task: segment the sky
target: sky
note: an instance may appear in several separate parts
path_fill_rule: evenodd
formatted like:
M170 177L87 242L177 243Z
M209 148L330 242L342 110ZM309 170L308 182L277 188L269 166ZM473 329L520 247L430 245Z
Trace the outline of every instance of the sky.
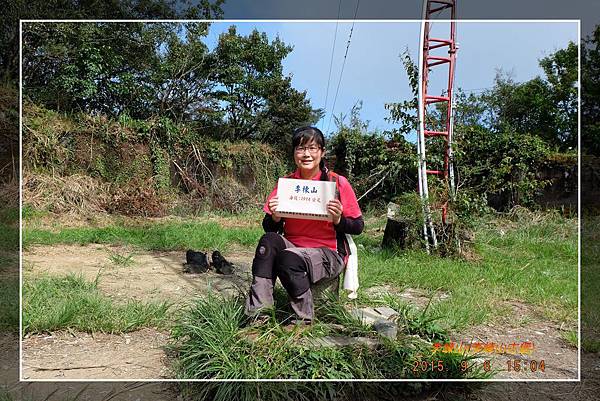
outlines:
M325 109L326 115L316 125L326 133L336 130L332 115L349 114L353 105L362 100L361 120L369 120L369 129L382 131L394 128L395 124L385 121L389 113L384 107L385 103L407 100L413 96L399 55L407 48L414 61L418 62L418 52L420 21L392 22L376 22L356 21L324 22L213 22L206 42L211 49L216 45L219 34L227 30L229 26L235 24L239 34L247 34L256 28L272 39L278 36L285 43L295 48L283 61L284 74L292 76L292 84L297 90L306 91L312 107ZM569 41L578 42L578 26L576 22L486 22L458 21L457 26L458 49L454 86L468 92L478 92L493 85L494 79L499 70L509 74L516 82L522 82L544 74L538 63L540 59L568 45ZM447 68L439 67L431 70L430 93L439 95L446 85ZM432 27L432 37L449 37L449 23L437 20ZM337 98L335 96L351 28L352 34ZM333 62L329 78L333 51Z

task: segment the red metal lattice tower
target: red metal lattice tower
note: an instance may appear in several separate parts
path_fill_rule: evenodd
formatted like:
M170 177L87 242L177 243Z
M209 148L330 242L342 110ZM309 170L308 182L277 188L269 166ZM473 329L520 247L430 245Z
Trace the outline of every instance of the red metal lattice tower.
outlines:
M436 248L437 240L429 206L428 175L433 175L446 182L450 198L455 195L454 176L452 161L453 105L453 87L457 47L456 40L456 0L424 0L420 42L419 95L419 129L418 142L419 164L419 191L423 205L424 222L423 231L427 245L432 244ZM427 169L426 146L426 138L437 138L444 141L443 152L443 166L437 170ZM429 92L429 79L432 72L442 69L441 67L447 67L447 87L442 95L434 95ZM427 116L428 106L444 102L446 109L445 118L441 122L442 130L436 130L430 127ZM449 18L436 24L445 23L449 25L449 38L444 38L431 37L432 20L443 13L449 14ZM444 199L442 205L442 223L446 225L447 219L448 199ZM447 49L447 55L437 53L432 51L438 49Z

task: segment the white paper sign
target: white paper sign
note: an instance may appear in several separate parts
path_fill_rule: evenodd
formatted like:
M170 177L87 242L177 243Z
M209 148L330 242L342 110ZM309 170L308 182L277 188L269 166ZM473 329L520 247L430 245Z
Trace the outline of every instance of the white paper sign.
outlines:
M288 217L305 219L332 221L332 217L327 210L327 205L328 201L335 198L336 188L336 183L331 181L324 181L280 178L278 182L278 203L277 212L283 217Z

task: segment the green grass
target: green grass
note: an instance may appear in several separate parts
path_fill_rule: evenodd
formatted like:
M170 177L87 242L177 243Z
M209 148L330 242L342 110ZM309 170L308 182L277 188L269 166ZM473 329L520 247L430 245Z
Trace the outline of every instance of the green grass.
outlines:
M385 217L375 216L367 217L367 232L354 238L359 245L359 272L361 301L370 302L364 295L364 289L374 286L389 285L400 290L407 287L418 288L430 291L444 291L450 295L450 299L431 305L432 316L440 316L435 323L449 330L463 330L470 326L492 321L499 316L508 316L511 312L506 301L524 303L545 314L544 318L574 326L577 318L577 219L563 217L558 213L535 213L522 210L507 217L488 216L473 222L475 228L474 243L470 245L479 259L470 261L456 258L446 258L430 255L421 250L408 250L401 252L381 251L379 247L383 231L377 231L372 228L385 226ZM92 228L64 228L53 231L35 228L24 228L24 245L65 243L72 244L96 243L130 245L149 250L178 250L190 248L228 250L233 243L253 250L262 231L256 214L244 214L242 227L224 227L217 221L168 222L135 224L120 220L108 227ZM222 222L240 223L239 219L230 214L211 215L205 218L218 218ZM126 263L127 255L120 257L112 263ZM600 323L599 315L591 315L592 322Z
M600 340L596 337L585 337L583 338L582 339L582 349L587 352L594 353L596 352L600 352Z
M4 224L11 224L18 223L19 219L19 210L18 208L8 207L0 207L0 221Z
M561 336L566 343L573 347L577 348L578 346L578 335L577 331L573 330L571 330L561 333Z
M293 382L232 382L222 383L216 382L190 383L180 382L179 387L184 400L197 400L276 401L282 400L291 401L307 401L311 400L328 401L335 401L348 400L359 401L415 399L416 395L421 395L433 386L433 383L423 382Z
M45 276L24 279L23 294L23 329L25 333L47 332L63 329L71 329L88 332L95 332L118 333L131 331L144 327L163 327L166 323L169 306L167 302L146 302L127 300L122 303L117 303L100 293L98 289L98 281L90 282L79 276L71 274L66 276Z
M262 234L262 229L259 225L251 228L231 228L225 229L219 224L215 222L194 222L190 223L178 222L170 223L148 223L136 226L118 225L96 228L80 227L59 229L57 233L49 230L34 228L25 228L23 238L24 246L28 247L34 244L51 245L56 244L87 244L91 243L133 245L142 249L153 250L168 250L192 248L217 249L226 251L233 242L243 246L254 247Z
M401 334L396 341L389 341L374 350L358 347L331 349L315 349L301 345L300 338L329 335L374 336L372 330L351 317L339 302L324 302L317 311L318 322L302 333L284 331L280 324L289 317L290 310L275 310L271 320L266 326L256 329L244 328L243 298L222 300L211 297L200 299L179 318L172 331L176 378L229 379L252 378L329 378L466 377L482 377L482 372L460 372L458 366L464 355L444 354L446 372L412 372L413 361L431 357L431 346L426 342L445 341L450 331L463 330L477 324L494 322L496 318L511 315L510 303L518 302L529 307L528 313L515 323L525 325L539 318L535 313L545 313L545 318L566 323L565 340L572 344L578 340L574 330L577 316L577 240L576 219L562 217L558 214L521 212L507 217L488 217L472 222L475 229L472 252L476 257L469 260L428 255L422 250L384 251L379 250L382 232L372 228L385 226L385 217L368 218L367 232L355 238L359 246L359 273L361 288L356 304L389 305L401 313L398 319ZM233 243L252 250L262 232L255 215L247 215L241 227L235 216L222 215L214 221L169 222L132 224L120 219L106 228L64 228L53 231L34 228L25 229L25 244L94 243L129 245L145 249L219 248L225 250ZM433 303L424 311L418 311L404 301L390 295L377 299L366 297L364 290L370 287L387 285L399 291L407 287L427 290L433 298L439 290L448 294L450 298ZM208 386L201 391L204 396L217 399L254 399L258 391L263 399L276 399L282 395L278 389L265 386L260 389L242 382L228 389ZM320 387L312 392L300 384L288 394L310 394L323 399L332 399L329 387ZM595 311L582 316L589 328L599 327L600 318ZM132 260L132 254L114 256L113 264L125 264ZM584 338L582 342L587 350L598 349L598 344ZM598 300L584 300L584 306L598 311ZM276 305L286 305L285 295L280 290L276 295ZM598 261L598 253L583 254L584 261ZM596 277L582 291L593 291ZM332 329L331 323L343 325L342 333ZM111 304L107 319L120 306ZM57 309L38 305L35 310ZM253 333L257 338L251 342L246 336ZM421 340L413 339L415 333Z
M19 248L19 230L18 225L10 224L11 225L1 224L0 222L0 251L9 251L18 252Z
M582 322L582 347L585 351L592 352L596 352L600 351L600 297L598 297L598 290L600 286L600 216L584 216L582 219L582 244L581 277L582 288L581 291L582 310L581 314Z
M19 277L16 275L3 275L0 279L0 331L16 331L19 326Z
M122 255L121 253L113 251L110 251L109 259L114 265L119 266L125 267L130 266L136 262L133 259L133 255L134 254L130 253L126 255Z
M524 218L515 222L504 219L482 220L476 223L474 250L479 257L477 261L433 256L419 250L409 250L402 252L381 251L376 247L380 241L379 237L362 235L356 241L364 246L359 250L359 278L362 289L387 284L401 290L406 287L415 287L432 291L440 290L449 293L450 299L432 305L432 313L440 317L440 323L450 330L461 330L473 325L484 323L510 312L501 302L510 300L532 305L546 314L546 318L575 325L577 320L577 220L561 218L558 214L538 215L532 222Z
M275 319L275 313L267 324L257 327L245 327L244 297L222 298L214 295L197 300L182 316L172 331L173 342L172 348L177 358L174 368L178 379L272 379L277 378L300 379L354 379L487 377L480 371L460 371L460 361L474 357L454 353L438 354L433 357L431 343L402 334L395 340L384 340L374 349L356 345L341 347L318 347L301 342L302 338L314 338L337 334L325 322L342 324L345 332L347 327L358 329L358 334L376 337L375 333L356 322L348 325L349 318L341 313L342 305L319 309L317 313L318 323L302 331L298 330L287 331L283 329L280 322L287 319ZM447 369L441 372L413 370L414 361L432 359L442 359ZM341 320L336 321L337 316L342 316Z
M10 207L0 207L0 251L18 251L19 247L19 209Z
M12 401L14 400L12 396L8 393L4 392L4 390L0 390L0 401Z

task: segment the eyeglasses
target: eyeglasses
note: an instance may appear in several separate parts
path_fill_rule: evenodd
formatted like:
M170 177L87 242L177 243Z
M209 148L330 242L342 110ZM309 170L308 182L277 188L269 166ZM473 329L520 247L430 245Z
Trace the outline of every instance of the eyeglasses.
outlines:
M321 147L314 145L310 145L312 146L298 146L295 148L295 152L298 154L303 154L308 150L310 154L316 154L321 148Z

